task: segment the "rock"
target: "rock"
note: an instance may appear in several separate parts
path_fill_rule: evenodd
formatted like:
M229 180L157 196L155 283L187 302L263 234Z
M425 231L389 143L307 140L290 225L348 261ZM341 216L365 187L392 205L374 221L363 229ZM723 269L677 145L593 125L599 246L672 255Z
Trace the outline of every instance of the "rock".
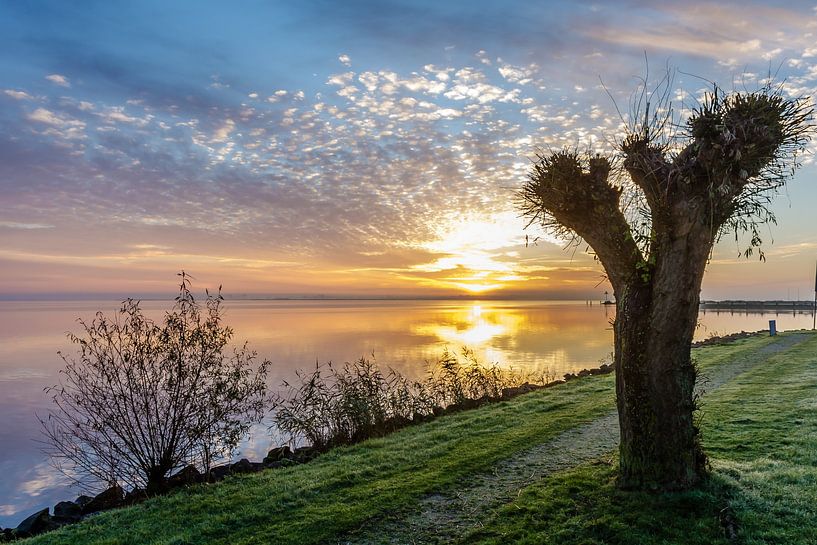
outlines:
M448 405L447 405L440 414L441 415L445 414L449 414L460 411L461 409L461 404L459 403L452 403Z
M79 521L82 517L82 507L76 503L71 501L61 501L53 507L54 519L60 523L70 523Z
M293 464L295 460L294 454L288 445L270 450L267 455L263 460L264 467L269 468L275 468Z
M207 480L212 483L217 482L222 480L226 477L232 474L231 466L227 464L216 466L211 468L207 475Z
M266 469L266 465L262 462L250 462L249 465L244 465L243 468L242 473L254 473L262 471Z
M508 387L502 389L501 394L501 398L506 399L511 398L519 395L525 393L521 387Z
M412 420L404 416L395 416L386 420L384 424L384 429L388 432L392 432L397 430L408 426L412 424Z
M502 390L501 397L506 399L512 397L519 395L528 393L536 390L542 387L526 382L516 387L503 388Z
M252 464L248 459L244 458L237 462L233 463L230 467L233 473L248 473L253 471Z
M127 492L124 499L124 504L130 505L144 501L149 497L147 493L144 489L140 488L135 488L132 490Z
M292 460L293 454L289 446L283 446L277 448L271 449L263 460L263 464L268 464L273 462L277 462L283 460Z
M244 458L229 466L233 473L237 474L242 473L251 473L259 471L265 469L264 463L258 462L252 462L245 458Z
M99 494L96 496L82 508L82 513L87 514L110 509L117 507L123 504L125 495L123 490L120 486L116 485Z
M73 501L82 508L83 507L93 500L93 498L89 496L85 495L80 495Z
M30 537L58 528L59 524L54 521L49 513L49 509L46 508L26 518L19 524L15 530L17 537Z
M303 463L308 461L314 458L319 454L319 450L314 447L301 447L296 450L294 454L294 459L299 462Z
M172 488L199 483L203 480L202 474L199 471L194 465L189 465L167 479L167 485Z

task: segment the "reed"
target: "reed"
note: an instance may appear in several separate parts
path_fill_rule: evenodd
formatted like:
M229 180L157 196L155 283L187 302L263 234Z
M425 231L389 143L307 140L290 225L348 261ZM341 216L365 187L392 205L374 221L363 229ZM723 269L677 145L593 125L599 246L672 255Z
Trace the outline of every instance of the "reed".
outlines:
M503 399L519 393L521 388L534 389L554 382L555 376L548 371L536 373L503 368L496 364L482 365L472 350L464 347L459 355L445 350L438 360L427 364L425 378L412 380L391 368L383 368L373 359L363 358L337 366L331 363L317 364L311 372L298 372L296 381L283 383L284 392L275 399L274 414L275 427L293 444L308 444L320 450L340 445L353 444L371 437L381 436L416 422L422 421L445 412L474 407L488 401Z

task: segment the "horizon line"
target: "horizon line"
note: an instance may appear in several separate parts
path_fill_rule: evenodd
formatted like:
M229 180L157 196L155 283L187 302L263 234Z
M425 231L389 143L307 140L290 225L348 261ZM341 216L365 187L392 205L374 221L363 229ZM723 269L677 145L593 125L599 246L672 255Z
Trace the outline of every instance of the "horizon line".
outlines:
M492 295L462 294L463 295L415 296L391 295L363 296L345 295L258 295L247 296L224 295L224 301L484 301L536 301L605 303L603 298L555 297L527 295ZM129 299L149 302L174 300L174 295L145 294L141 296L127 297L116 296L112 294L22 294L16 295L0 294L0 302L121 302ZM813 304L812 299L700 299L699 304L728 303L760 303Z

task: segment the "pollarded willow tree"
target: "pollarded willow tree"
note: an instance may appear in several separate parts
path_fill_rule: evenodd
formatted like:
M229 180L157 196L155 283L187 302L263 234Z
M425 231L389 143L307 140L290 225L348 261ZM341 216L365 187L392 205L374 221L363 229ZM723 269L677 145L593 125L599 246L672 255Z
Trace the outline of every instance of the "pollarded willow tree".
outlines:
M621 435L619 484L625 488L677 489L692 486L705 475L705 460L694 419L696 370L691 358L691 343L696 325L702 279L715 242L725 233L750 233L747 255L759 244L758 226L775 220L767 204L799 165L799 158L811 136L812 109L808 101L786 97L780 89L767 86L757 91L725 94L716 87L692 113L675 135L667 136L672 114L649 115L649 106L637 108L638 123L631 124L616 157L586 156L571 150L539 155L520 194L519 208L528 219L562 235L586 242L602 265L614 290L617 310L614 328L616 391ZM636 213L622 202L638 194Z

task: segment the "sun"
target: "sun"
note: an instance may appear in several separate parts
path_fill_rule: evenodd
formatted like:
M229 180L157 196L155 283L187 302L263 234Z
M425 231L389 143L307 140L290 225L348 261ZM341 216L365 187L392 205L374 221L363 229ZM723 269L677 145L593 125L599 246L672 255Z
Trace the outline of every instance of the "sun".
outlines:
M436 230L436 239L420 244L423 249L443 255L432 262L415 265L414 269L428 274L432 279L426 282L438 287L455 288L466 293L479 294L503 289L511 283L522 280L515 257L518 249L524 242L524 224L514 211L475 216L456 216L450 218Z
M475 294L478 294L496 290L502 288L505 284L497 283L478 283L474 284L464 283L459 283L453 282L453 284L467 292Z

